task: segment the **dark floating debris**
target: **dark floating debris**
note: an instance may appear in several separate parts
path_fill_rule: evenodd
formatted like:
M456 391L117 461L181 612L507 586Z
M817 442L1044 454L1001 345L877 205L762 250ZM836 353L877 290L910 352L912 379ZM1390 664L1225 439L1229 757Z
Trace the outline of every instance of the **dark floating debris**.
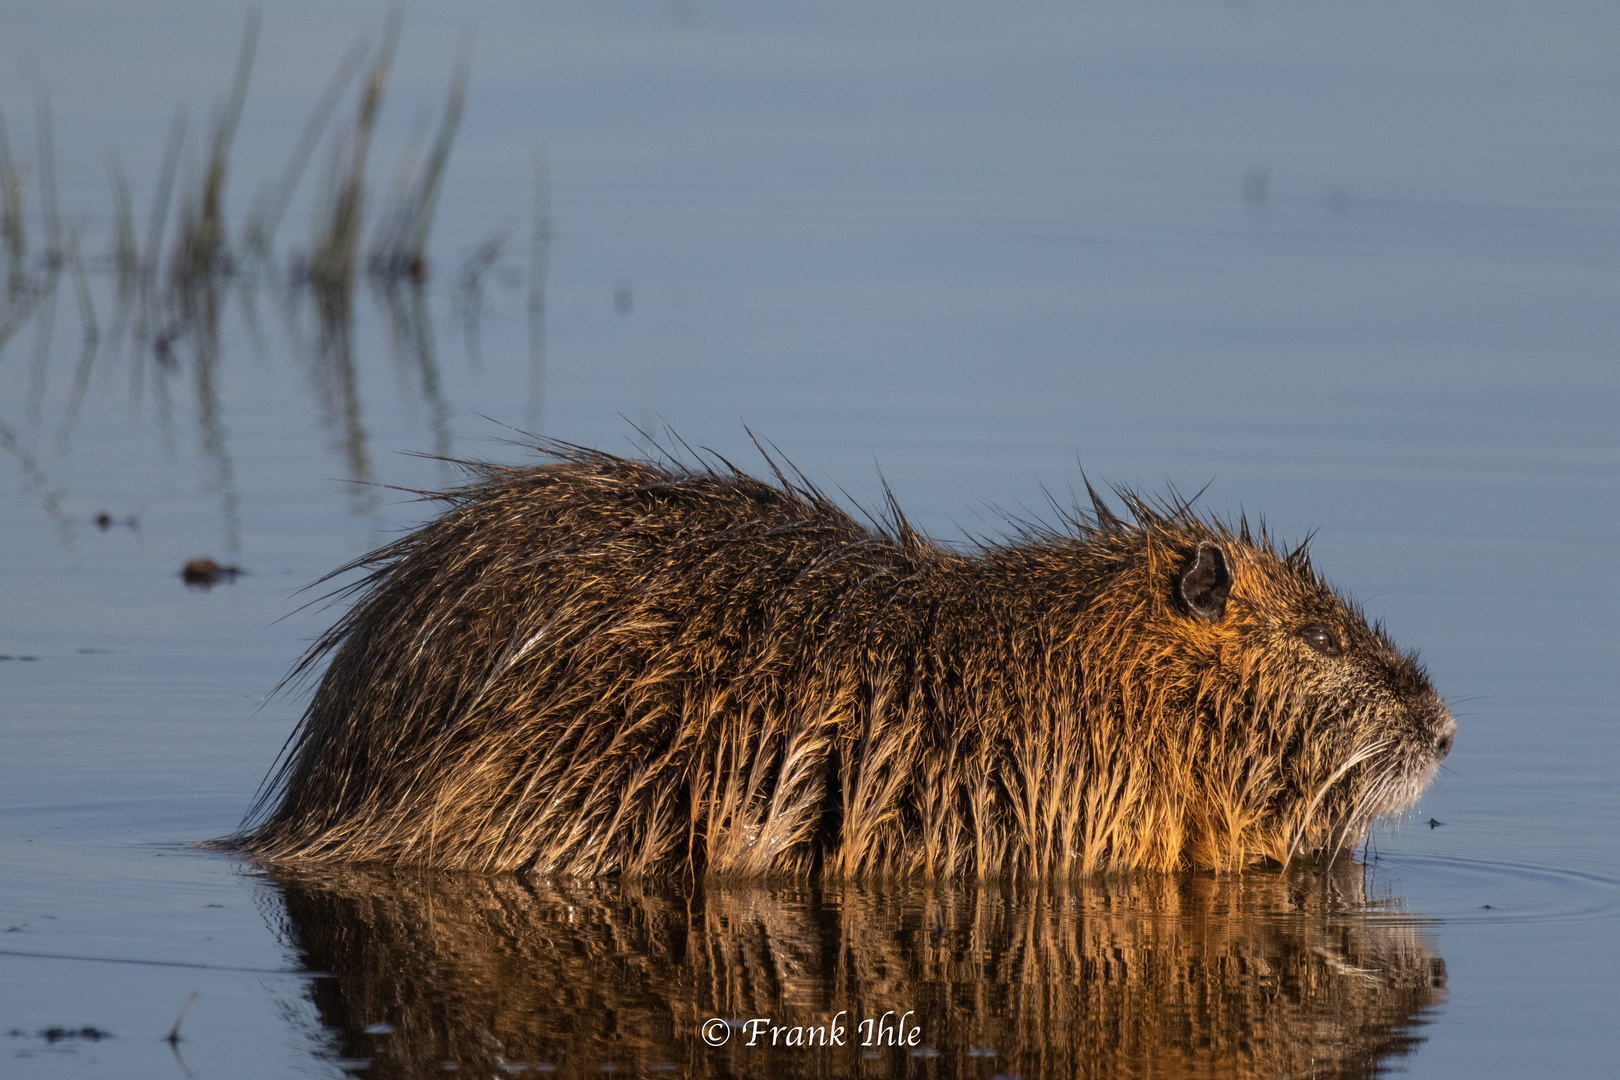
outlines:
M200 995L199 991L193 990L186 999L181 1006L173 1026L165 1039L172 1047L176 1046L181 1039L180 1034L181 1025L190 1007Z
M96 527L101 531L106 532L118 525L136 532L140 526L139 518L135 515L127 515L121 520L114 517L110 512L104 510L97 513L93 520Z
M8 1034L14 1038L24 1038L31 1037L43 1039L48 1043L54 1043L70 1040L98 1041L114 1037L111 1032L92 1026L73 1028L54 1026L30 1034L19 1029L11 1029Z
M1431 817L1428 823L1429 828L1432 829L1443 826L1445 823L1439 821Z
M243 572L239 567L222 565L211 558L197 558L187 562L181 572L182 581L189 587L207 590L218 584L225 583L233 583Z
M15 656L8 654L0 654L0 661L14 660L22 662L32 662L37 660L38 656L28 655L19 655Z

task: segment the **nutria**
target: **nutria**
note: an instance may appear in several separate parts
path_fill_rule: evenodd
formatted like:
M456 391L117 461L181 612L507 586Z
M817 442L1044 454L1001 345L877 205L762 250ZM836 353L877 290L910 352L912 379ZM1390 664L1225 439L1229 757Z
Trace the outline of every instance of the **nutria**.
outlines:
M367 569L355 604L300 662L295 677L332 656L304 718L234 842L270 861L358 861L559 875L1051 876L1111 869L1230 869L1309 856L1330 861L1362 840L1372 819L1410 807L1449 751L1455 724L1421 668L1316 575L1303 545L1282 552L1261 528L1200 517L1186 501L1115 489L1128 518L1091 490L1091 508L1063 511L1059 528L1015 522L1013 539L957 551L918 534L893 504L867 528L802 477L772 465L774 484L733 469L636 460L555 444L547 462L527 469L473 464L468 486L429 496L450 504L440 518L344 569Z

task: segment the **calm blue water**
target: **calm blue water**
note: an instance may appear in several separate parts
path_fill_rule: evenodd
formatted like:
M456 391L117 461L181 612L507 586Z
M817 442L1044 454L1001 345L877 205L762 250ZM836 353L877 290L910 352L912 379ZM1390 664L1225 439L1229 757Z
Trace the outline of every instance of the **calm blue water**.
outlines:
M1123 1032L1174 1005L1122 977L1122 1020L1083 998L1099 957L1152 955L1236 994L1199 955L1293 957L1310 991L1244 1015L1297 1048L1310 1018L1442 960L1444 988L1377 1000L1390 1014L1305 1068L1443 1077L1603 1075L1620 1054L1613 1024L1620 942L1616 556L1620 554L1620 82L1613 60L1620 10L1602 3L1361 4L1348 11L1266 3L771 6L671 2L411 7L369 164L374 203L385 204L401 157L439 120L459 38L472 35L472 80L434 229L423 318L393 323L377 290L357 290L351 396L323 363L310 298L283 288L288 260L308 249L332 131L326 132L276 238L277 271L252 292L232 283L209 387L183 345L168 376L117 325L111 156L128 176L142 243L174 109L189 107L179 186L201 174L200 136L228 86L245 12L215 5L8 4L0 14L0 109L24 185L29 275L47 277L38 95L48 89L62 235L76 234L100 339L90 354L71 272L0 350L0 924L0 1071L9 1076L328 1076L376 1053L372 1075L432 1073L457 1041L387 1057L362 1028L410 1015L457 1033L525 1030L561 1070L748 1074L762 1069L928 1075L1211 1066L1058 1036L1070 1024ZM1288 539L1316 530L1316 563L1422 657L1460 720L1456 751L1410 820L1379 832L1368 875L1285 916L1267 883L1233 896L1093 891L1047 909L1021 895L623 897L615 890L511 895L504 884L288 883L183 845L231 830L295 720L301 699L270 691L332 615L297 590L428 513L396 489L453 482L453 470L410 451L523 461L503 423L618 452L665 422L691 443L753 462L744 424L775 442L811 479L870 503L885 476L918 525L943 538L984 533L1091 478L1193 492L1215 513L1260 512ZM380 35L384 5L268 4L224 203L232 230L283 166L325 82L355 40ZM939 1059L750 1058L702 1047L695 1026L730 1002L807 1018L836 997L921 1008ZM550 168L543 404L531 379L535 155ZM478 1004L476 947L522 959L504 1004ZM423 999L392 1018L366 972L419 969ZM483 282L473 348L460 281L480 243L507 237ZM177 572L198 555L244 568L235 584L191 592ZM114 1037L47 1040L39 1032L89 1026ZM1010 940L1069 943L1035 949L1015 968ZM499 928L469 929L486 910L517 911ZM163 1040L192 990L178 1052ZM1277 1075L1285 1058L1255 1052L1253 1072ZM77 371L88 371L77 421L68 423ZM577 1035L609 1011L623 1030ZM988 996L964 1002L971 961ZM1225 1030L1191 1008L1188 1031Z

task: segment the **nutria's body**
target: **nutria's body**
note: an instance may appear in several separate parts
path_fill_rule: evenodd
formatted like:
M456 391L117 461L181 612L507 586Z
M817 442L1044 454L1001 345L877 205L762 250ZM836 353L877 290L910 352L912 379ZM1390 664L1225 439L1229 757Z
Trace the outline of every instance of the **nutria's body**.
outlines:
M1375 817L1410 806L1449 749L1454 723L1420 668L1315 576L1302 550L1280 555L1261 534L1200 519L1179 502L1156 507L1126 493L1130 524L1103 507L1069 516L1065 532L1026 528L1016 542L959 553L918 536L894 510L886 526L868 530L805 482L653 464L570 448L538 468L481 467L438 520L356 565L372 568L357 603L300 666L333 658L241 847L271 859L371 861L555 874L1049 875L1112 868L1231 868L1352 847Z

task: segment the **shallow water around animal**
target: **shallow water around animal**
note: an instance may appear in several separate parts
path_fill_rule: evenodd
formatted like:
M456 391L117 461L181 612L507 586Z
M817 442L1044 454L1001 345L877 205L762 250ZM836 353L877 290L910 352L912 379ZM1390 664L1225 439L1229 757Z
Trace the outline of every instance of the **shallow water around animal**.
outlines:
M1611 4L1368 4L1340 12L1264 4L769 7L676 1L406 9L373 130L362 131L360 96L388 42L388 6L266 5L226 168L213 171L247 12L181 5L10 4L0 18L0 582L0 1062L4 1076L812 1075L817 1076L1594 1076L1619 1061L1620 843L1616 558L1620 553L1620 198ZM1459 719L1456 749L1417 808L1336 869L1030 884L673 886L262 869L190 846L233 829L298 717L304 688L271 691L336 612L303 587L431 514L410 492L455 482L439 455L525 461L514 427L624 453L666 422L681 439L755 469L749 426L826 489L873 506L887 482L919 528L950 542L1000 536L1095 480L1191 494L1213 515L1259 514L1289 542L1314 531L1314 562L1422 659ZM365 194L350 278L340 273L344 190ZM181 567L201 557L242 573L188 586ZM221 179L224 243L209 247L209 178ZM285 191L285 210L259 258L247 241ZM471 60L458 124L455 58L464 29ZM342 96L307 141L328 85Z

